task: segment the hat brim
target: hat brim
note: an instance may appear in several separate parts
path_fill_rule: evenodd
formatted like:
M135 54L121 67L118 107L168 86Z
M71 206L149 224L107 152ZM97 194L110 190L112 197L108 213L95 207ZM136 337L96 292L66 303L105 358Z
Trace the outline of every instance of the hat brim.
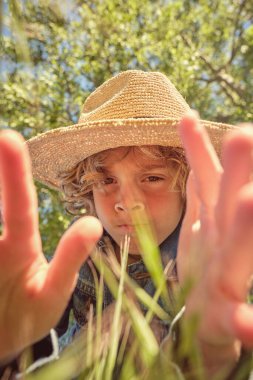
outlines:
M54 129L39 135L27 141L32 163L32 170L35 179L45 184L51 188L59 190L60 187L59 174L74 167L79 162L92 155L105 150L122 146L154 145L182 147L182 143L179 136L178 129L179 119L155 118L132 119L116 120L104 120L72 125L71 126ZM200 121L207 130L211 140L218 154L220 154L222 140L224 135L230 130L237 127L231 125L201 120Z

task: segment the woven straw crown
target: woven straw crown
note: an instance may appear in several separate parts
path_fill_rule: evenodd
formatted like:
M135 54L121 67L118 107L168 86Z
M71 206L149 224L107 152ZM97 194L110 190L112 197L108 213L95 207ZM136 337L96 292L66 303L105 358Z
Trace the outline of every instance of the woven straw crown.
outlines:
M178 123L182 117L190 108L176 88L164 74L157 72L145 72L137 70L131 70L121 73L107 81L93 92L85 101L78 123L74 125L55 129L37 136L27 141L32 161L33 174L36 179L54 188L59 189L59 173L72 168L79 162L91 155L107 149L123 146L150 145L175 146L182 146L177 130ZM219 151L222 137L232 126L224 124L206 121L201 121L207 129L215 148Z
M83 107L79 122L93 121L113 119L144 118L181 118L190 108L173 84L163 74L156 72L147 73L140 71L128 71L122 73L106 82L102 85L93 93L88 97Z

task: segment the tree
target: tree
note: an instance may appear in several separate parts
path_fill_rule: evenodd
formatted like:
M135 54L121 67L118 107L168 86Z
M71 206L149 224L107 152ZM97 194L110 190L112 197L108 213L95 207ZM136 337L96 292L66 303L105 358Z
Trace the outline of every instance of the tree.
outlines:
M230 123L253 120L253 110L252 90L253 82L253 0L173 0L144 0L140 3L136 0L123 1L119 0L56 1L52 2L45 0L10 0L2 5L3 21L2 34L4 53L2 59L1 124L19 131L27 138L50 129L73 124L77 121L81 105L90 92L108 78L123 70L129 69L158 70L169 76L193 108L198 109L202 118ZM45 252L52 252L57 240L67 226L69 219L58 202L56 194L40 184L39 189L41 229Z

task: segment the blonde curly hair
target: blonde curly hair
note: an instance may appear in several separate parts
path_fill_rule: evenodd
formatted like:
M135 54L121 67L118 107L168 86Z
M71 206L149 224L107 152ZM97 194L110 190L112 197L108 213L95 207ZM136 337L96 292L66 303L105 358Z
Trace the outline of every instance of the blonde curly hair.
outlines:
M61 173L59 177L61 181L61 189L64 195L63 199L65 208L67 212L73 215L79 215L83 214L96 216L93 195L93 187L101 178L101 174L103 173L104 163L108 155L113 149L109 149L93 155L76 164L76 166L70 170ZM164 159L169 170L173 169L173 179L170 191L177 191L181 192L182 199L185 204L186 182L189 170L183 148L177 147L149 146L131 146L125 148L125 157L130 151L141 153L149 158L156 159Z

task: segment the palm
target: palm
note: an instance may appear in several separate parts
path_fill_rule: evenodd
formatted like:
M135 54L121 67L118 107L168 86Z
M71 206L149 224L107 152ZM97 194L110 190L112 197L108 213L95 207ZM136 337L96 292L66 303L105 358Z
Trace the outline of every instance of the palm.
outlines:
M0 243L0 290L1 294L0 313L0 359L14 354L46 335L59 319L67 303L74 285L78 269L94 245L101 233L101 228L97 220L93 218L83 218L70 228L61 239L52 262L48 264L43 255L38 227L37 206L36 195L32 180L29 158L22 139L15 133L5 131L0 134L0 160L4 231Z
M253 345L253 310L245 303L247 291L247 284L253 268L252 246L253 240L253 188L250 182L250 174L252 169L251 154L253 146L253 131L237 130L225 143L223 149L223 159L224 173L204 131L198 128L196 119L192 117L185 119L181 126L181 133L192 171L188 183L187 210L181 233L178 258L179 276L182 282L188 276L195 278L195 285L186 305L189 313L201 312L201 322L199 328L200 337L209 343L221 345L230 343L237 339L246 345Z

